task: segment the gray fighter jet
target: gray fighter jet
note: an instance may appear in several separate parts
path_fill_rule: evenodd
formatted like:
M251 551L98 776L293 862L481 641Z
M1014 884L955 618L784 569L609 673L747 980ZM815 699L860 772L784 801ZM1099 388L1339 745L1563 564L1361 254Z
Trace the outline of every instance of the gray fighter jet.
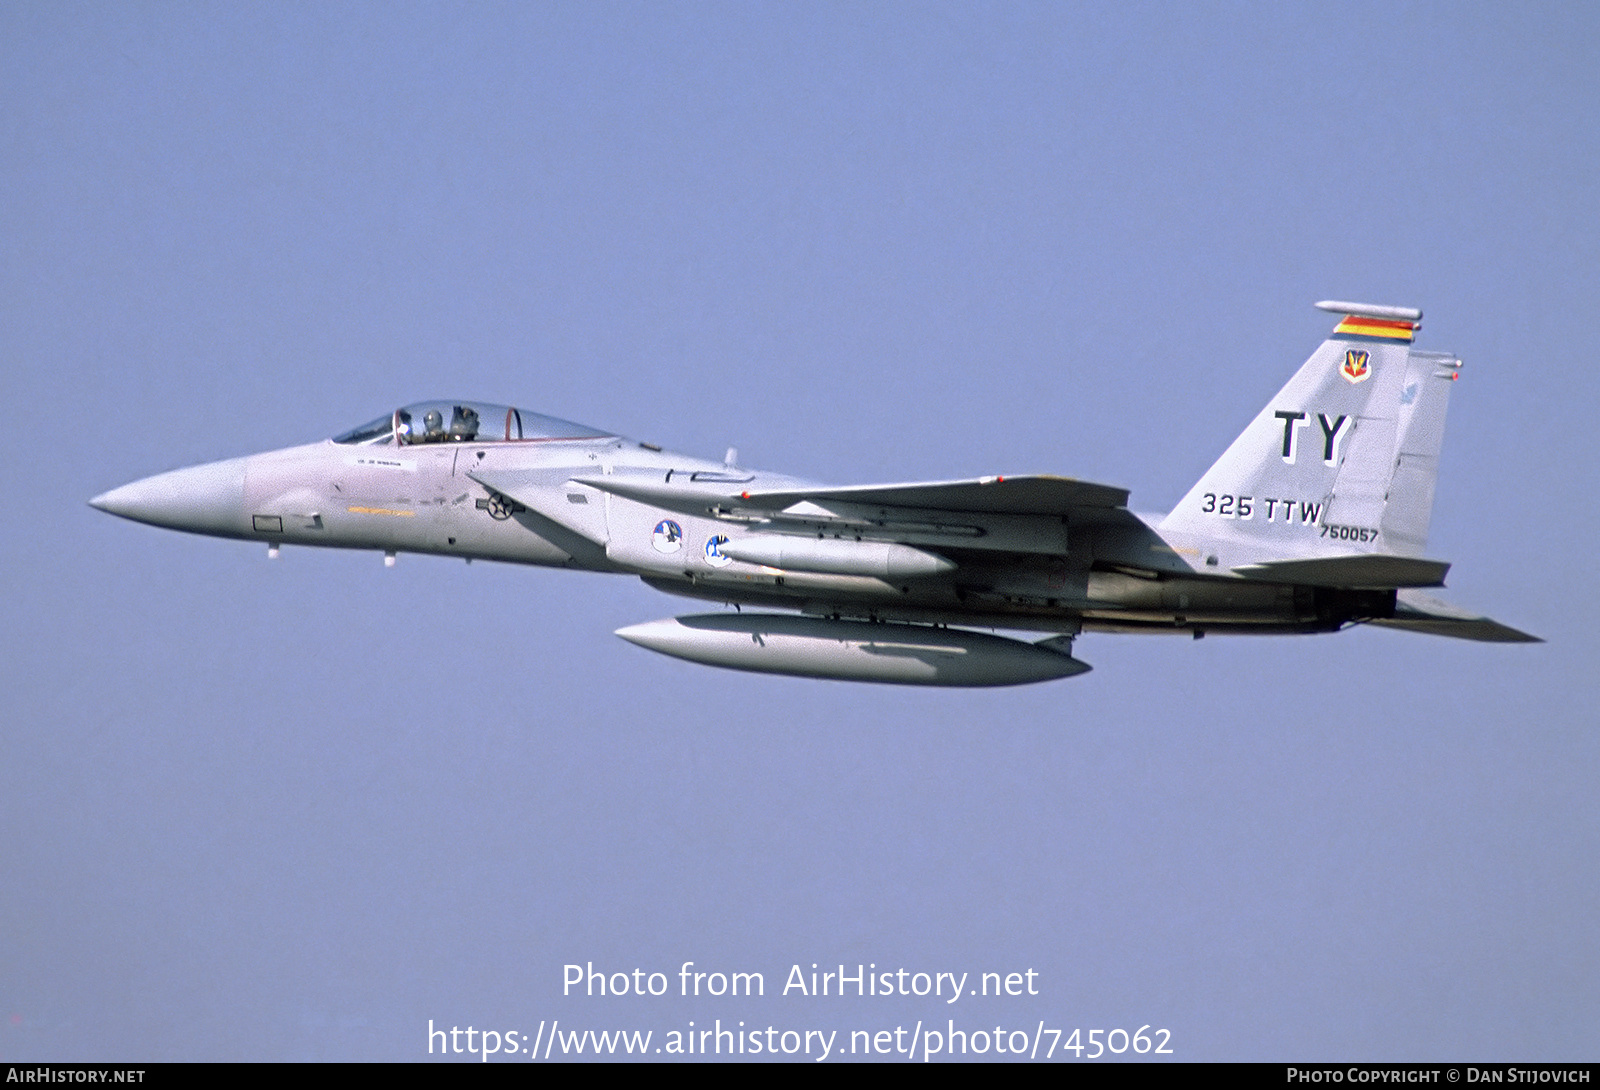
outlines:
M1009 685L1072 676L1091 669L1072 655L1074 637L1087 632L1317 633L1365 623L1489 642L1536 642L1536 638L1431 597L1421 590L1442 585L1449 564L1423 556L1450 391L1462 365L1455 356L1412 348L1421 313L1408 308L1325 301L1316 306L1339 315L1337 327L1170 514L1134 514L1123 488L1054 476L996 476L965 480L837 487L740 467L733 450L721 464L512 407L453 400L409 404L330 440L158 474L91 499L100 510L157 526L266 543L272 556L285 544L378 550L390 565L399 551L636 575L662 591L742 607L633 625L616 633L639 646L690 661L751 671L838 679L949 686ZM1035 642L977 629L1049 633Z

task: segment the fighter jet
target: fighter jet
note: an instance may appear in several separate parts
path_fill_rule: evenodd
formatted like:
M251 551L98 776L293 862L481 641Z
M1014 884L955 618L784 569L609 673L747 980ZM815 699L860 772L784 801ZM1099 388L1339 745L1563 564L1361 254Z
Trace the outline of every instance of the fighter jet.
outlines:
M641 647L696 663L804 677L941 686L1012 685L1080 675L1091 668L1072 654L1082 633L1327 633L1362 623L1488 642L1538 642L1536 638L1424 593L1443 584L1449 564L1424 556L1448 400L1462 364L1456 356L1414 349L1420 310L1331 301L1315 305L1338 316L1336 328L1173 510L1164 516L1134 513L1123 488L1046 474L839 487L741 467L733 450L721 464L506 405L446 400L409 404L328 440L159 474L91 499L93 507L154 526L265 543L272 557L286 544L382 551L389 565L401 551L633 575L665 592L739 607L626 626L616 634ZM1019 639L993 630L1047 635Z

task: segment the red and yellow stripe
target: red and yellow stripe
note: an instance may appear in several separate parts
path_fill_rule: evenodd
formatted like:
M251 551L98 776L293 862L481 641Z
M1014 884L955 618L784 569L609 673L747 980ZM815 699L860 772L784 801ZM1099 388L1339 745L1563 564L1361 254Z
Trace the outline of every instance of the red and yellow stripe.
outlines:
M1382 319L1352 315L1344 318L1335 329L1334 335L1352 335L1381 338L1388 340L1410 342L1414 339L1415 323L1407 321Z

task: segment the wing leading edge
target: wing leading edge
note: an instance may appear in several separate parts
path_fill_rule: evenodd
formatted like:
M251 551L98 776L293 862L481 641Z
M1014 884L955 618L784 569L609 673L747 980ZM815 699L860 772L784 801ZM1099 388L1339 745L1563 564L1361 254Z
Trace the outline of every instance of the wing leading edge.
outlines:
M1076 510L1088 508L1125 508L1130 494L1127 489L1051 475L985 477L965 480L854 486L799 490L751 492L742 496L743 503L779 511L800 502L825 503L829 501L937 510L966 513L1038 515L1067 515Z
M726 480L706 479L708 474L666 474L662 479L618 475L576 477L574 481L622 497L698 515L733 508L780 512L802 503L825 505L830 502L961 513L1069 516L1075 511L1124 509L1130 493L1125 489L1063 477L1043 475L983 477L975 479L859 486L770 489L741 489Z

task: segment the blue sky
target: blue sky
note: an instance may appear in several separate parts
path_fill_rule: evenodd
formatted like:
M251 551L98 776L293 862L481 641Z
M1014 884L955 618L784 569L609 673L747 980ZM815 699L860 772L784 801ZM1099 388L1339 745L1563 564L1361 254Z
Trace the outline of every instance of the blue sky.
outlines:
M1065 1029L1166 1027L1186 1059L1593 1059L1600 1017L1597 743L1593 302L1600 291L1597 16L1584 6L1393 5L273 5L257 7L4 3L0 15L0 349L13 441L3 481L0 808L0 1059L425 1058L427 1024L675 1029L719 1019L847 1032L943 1018ZM1311 301L1333 297L1424 307L1421 346L1462 356L1428 552L1454 563L1447 596L1549 640L1539 647L1487 647L1378 630L1293 639L1083 638L1084 678L1000 692L932 692L717 672L655 657L610 636L614 628L686 609L630 579L291 549L187 537L106 518L83 501L133 477L331 435L402 403L437 396L508 402L688 451L841 483L1053 471L1131 488L1136 509L1165 511L1207 467L1331 327ZM1037 970L1037 997L811 1001L775 994L793 963L968 972ZM769 995L754 1000L561 996L564 964L674 972L683 963L765 973Z

